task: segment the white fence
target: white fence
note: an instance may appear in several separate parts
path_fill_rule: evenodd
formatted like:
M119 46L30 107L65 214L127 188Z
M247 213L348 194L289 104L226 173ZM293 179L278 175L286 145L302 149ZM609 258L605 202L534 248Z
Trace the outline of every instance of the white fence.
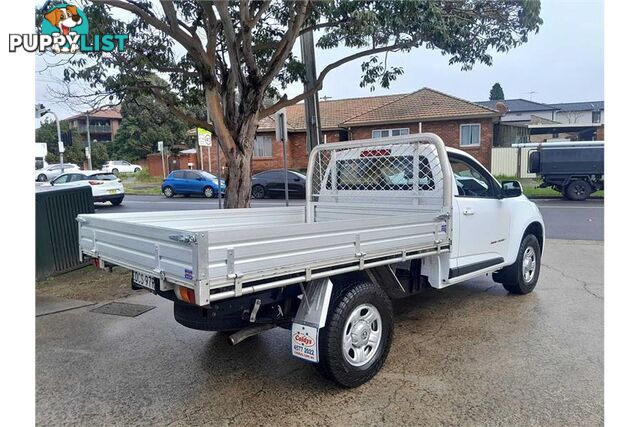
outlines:
M535 174L528 173L528 163L529 153L533 148L492 147L491 162L491 171L493 175L500 175L511 176L521 178L536 178ZM518 166L518 160L520 158L520 169ZM520 151L520 156L518 154L519 149ZM518 169L520 172L518 175Z

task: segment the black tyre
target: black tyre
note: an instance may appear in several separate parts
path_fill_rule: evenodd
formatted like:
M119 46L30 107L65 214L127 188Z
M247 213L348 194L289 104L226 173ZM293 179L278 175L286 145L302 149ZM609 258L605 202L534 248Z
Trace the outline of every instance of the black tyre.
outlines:
M175 193L172 187L168 186L162 189L163 194L168 198L172 198L175 194Z
M119 171L117 168L113 168L115 169L112 169L112 174L117 175L118 175Z
M213 198L215 195L215 193L212 187L208 186L204 188L203 193L204 197L209 198Z
M578 201L586 200L590 195L592 191L591 185L587 181L579 180L572 181L566 186L565 191L566 196L569 200Z
M391 301L382 289L370 282L361 281L340 289L333 295L325 326L319 332L319 362L315 367L323 376L344 387L353 388L369 381L383 366L391 345L393 334L393 315Z
M540 243L534 235L528 234L522 240L515 263L493 274L494 281L501 283L506 290L511 293L523 295L531 292L537 284L539 276L541 264L541 256Z
M37 178L37 181L40 182L46 182L47 180L47 176L44 174L39 174Z
M264 199L266 194L265 188L261 185L256 185L252 187L252 191L251 194L253 198L258 199Z
M116 206L120 205L123 201L124 198L122 197L123 198L113 199L111 200L111 204L115 206Z
M141 171L141 169L139 168L135 168L134 171L134 173L137 173Z

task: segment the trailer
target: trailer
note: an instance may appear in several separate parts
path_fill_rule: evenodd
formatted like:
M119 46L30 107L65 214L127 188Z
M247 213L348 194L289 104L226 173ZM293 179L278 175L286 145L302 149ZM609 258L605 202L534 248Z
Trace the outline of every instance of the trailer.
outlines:
M428 288L440 289L478 275L492 273L511 293L528 294L537 282L545 230L538 209L523 196L518 182L499 183L481 165L464 153L446 148L440 137L431 133L417 135L326 144L314 148L310 154L305 206L274 208L78 215L80 258L91 257L99 267L122 266L132 270L132 283L173 301L176 321L191 328L226 332L232 344L275 326L290 328L293 355L314 363L322 374L348 388L367 382L382 367L392 339L393 317L390 298L409 296ZM477 229L501 218L507 220L485 231Z
M559 142L518 144L514 147L536 147L529 154L529 173L536 173L542 180L541 188L550 187L559 192L567 199L575 201L586 200L594 191L604 190L604 141L569 141L567 142Z

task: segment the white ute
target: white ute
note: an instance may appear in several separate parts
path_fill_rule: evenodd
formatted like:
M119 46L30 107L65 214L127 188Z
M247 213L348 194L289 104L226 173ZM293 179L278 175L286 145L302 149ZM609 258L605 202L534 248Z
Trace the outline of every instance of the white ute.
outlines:
M343 386L355 387L369 380L381 369L389 350L393 334L392 298L408 297L428 288L440 289L489 272L511 293L526 294L533 290L539 277L545 228L538 208L523 195L518 181L498 182L483 166L465 152L447 148L437 134L425 134L326 144L314 148L309 157L306 206L251 209L78 215L80 257L92 257L101 268L117 265L133 270L132 284L174 301L174 318L189 328L226 332L232 344L275 326L291 329L291 354L314 363L320 373Z

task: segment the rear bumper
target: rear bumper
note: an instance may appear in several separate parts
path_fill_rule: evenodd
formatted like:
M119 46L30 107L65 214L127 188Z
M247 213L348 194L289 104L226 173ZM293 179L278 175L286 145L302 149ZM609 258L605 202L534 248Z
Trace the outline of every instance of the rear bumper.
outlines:
M126 194L122 193L118 193L116 194L94 196L94 202L106 202L114 200L122 200Z

